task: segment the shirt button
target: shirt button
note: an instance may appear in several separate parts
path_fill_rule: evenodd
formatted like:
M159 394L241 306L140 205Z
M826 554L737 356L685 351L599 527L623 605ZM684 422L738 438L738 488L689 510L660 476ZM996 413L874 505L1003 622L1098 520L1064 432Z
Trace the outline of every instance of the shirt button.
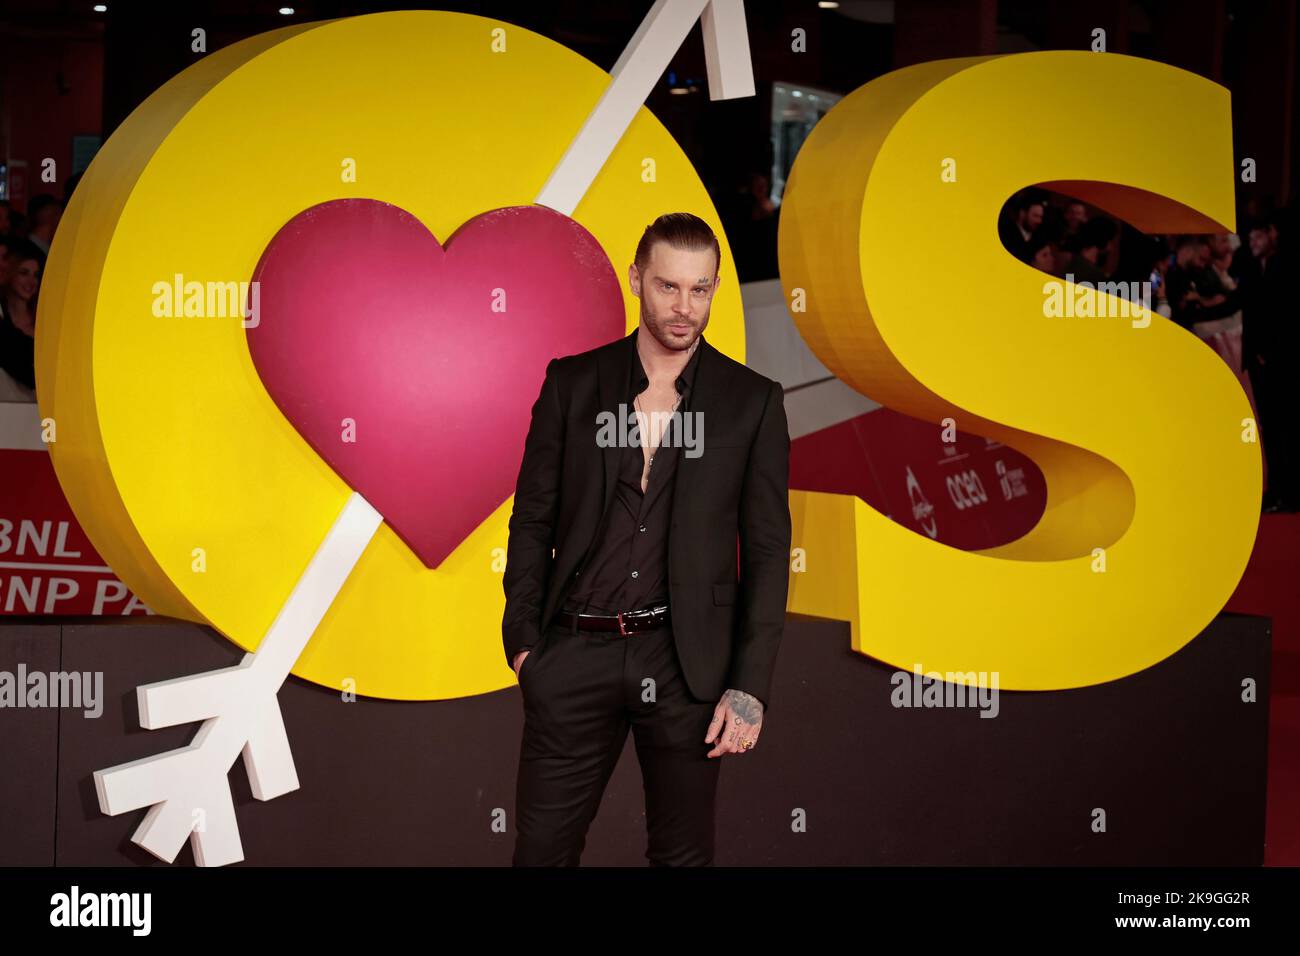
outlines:
M641 532L645 532L646 530L646 526L642 525L637 529Z
M634 570L630 573L632 578L637 578L639 573L638 571Z

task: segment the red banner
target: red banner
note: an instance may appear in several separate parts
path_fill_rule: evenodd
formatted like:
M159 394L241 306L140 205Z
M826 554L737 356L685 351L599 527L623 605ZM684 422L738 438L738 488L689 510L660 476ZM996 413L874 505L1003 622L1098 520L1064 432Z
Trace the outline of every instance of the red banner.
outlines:
M1046 503L1046 486L1041 472L1028 457L1001 443L957 432L946 442L940 427L882 407L792 441L790 487L795 489L856 495L898 523L951 546L965 550L981 550L1007 543L1027 533L1039 521Z
M103 562L82 531L62 493L46 451L0 448L0 614L57 616L151 614Z

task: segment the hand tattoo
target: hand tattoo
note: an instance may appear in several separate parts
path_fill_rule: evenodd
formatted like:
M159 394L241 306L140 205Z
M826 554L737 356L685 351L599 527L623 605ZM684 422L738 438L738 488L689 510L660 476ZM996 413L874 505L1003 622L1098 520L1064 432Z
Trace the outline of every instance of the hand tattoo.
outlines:
M726 689L716 708L704 743L714 742L715 748L706 756L717 757L724 753L747 753L755 746L761 729L764 709L763 704L753 695L734 689Z
M732 689L728 689L724 694L723 699L727 705L736 716L738 722L753 726L761 721L763 710L763 705L757 698L744 692Z

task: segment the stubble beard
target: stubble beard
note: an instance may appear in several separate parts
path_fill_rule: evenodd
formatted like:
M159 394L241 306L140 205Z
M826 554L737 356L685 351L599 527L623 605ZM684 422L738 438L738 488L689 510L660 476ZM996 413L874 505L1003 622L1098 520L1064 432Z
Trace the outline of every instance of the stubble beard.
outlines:
M709 319L709 311L705 312L699 320L690 322L693 330L684 340L680 340L667 330L668 325L677 324L683 321L674 317L661 322L649 313L643 297L640 309L642 328L647 329L657 342L669 350L684 351L690 348L697 341Z

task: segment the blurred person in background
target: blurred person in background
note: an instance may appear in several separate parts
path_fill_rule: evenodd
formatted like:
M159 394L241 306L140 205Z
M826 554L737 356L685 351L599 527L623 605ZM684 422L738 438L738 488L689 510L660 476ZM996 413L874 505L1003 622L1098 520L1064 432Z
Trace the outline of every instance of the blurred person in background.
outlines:
M1077 236L1079 231L1089 218L1086 204L1079 200L1070 200L1065 203L1064 214L1065 237L1072 238Z
M1243 267L1239 280L1243 313L1243 363L1250 377L1259 410L1259 429L1269 471L1263 503L1264 510L1294 512L1300 505L1300 477L1297 466L1297 418L1300 414L1300 366L1298 359L1297 306L1293 288L1296 265L1295 238L1282 215L1267 213L1253 220L1247 235L1253 263Z
M28 230L27 238L44 255L48 255L50 245L62 214L62 204L51 194L43 193L32 197L27 206Z
M1120 265L1112 276L1112 280L1124 284L1120 290L1129 290L1128 298L1166 318L1171 317L1166 292L1166 274L1169 263L1168 244L1162 237L1148 236L1130 229L1124 232L1120 247L1123 253Z
M7 281L9 270L9 255L11 247L19 240L5 233L0 233L0 288L3 288ZM0 315L3 311L2 304L0 304Z
M774 278L780 273L777 256L780 207L772 201L770 176L766 170L752 168L734 181L734 187L721 200L718 207L731 247L739 281L748 282Z
M6 259L6 279L0 289L0 367L4 374L0 381L0 401L35 401L34 353L35 320L40 278L43 270L45 257L38 247L25 240L11 240Z
M1044 230L1040 230L1026 243L1026 263L1048 274L1055 275L1056 257L1056 252L1052 243Z
M1179 240L1175 256L1175 262L1168 275L1168 294L1174 321L1190 331L1197 332L1196 324L1210 322L1230 316L1239 309L1237 290L1227 288L1213 267L1214 256L1210 238L1202 236L1189 236Z
M1116 233L1117 227L1111 219L1099 218L1083 222L1071 244L1066 246L1072 250L1072 254L1064 264L1059 266L1063 276L1068 276L1073 283L1088 282L1094 284L1108 280L1109 272L1106 268L1106 248Z
M1243 369L1241 351L1242 319L1237 279L1231 273L1235 248L1232 241L1238 237L1228 234L1217 234L1209 237L1198 253L1198 261L1204 257L1206 263L1204 281L1212 283L1213 295L1208 299L1205 307L1192 311L1196 319L1191 325L1191 330L1214 349L1238 376L1242 375Z
M1034 234L1042 226L1045 206L1043 197L1032 190L1026 190L1019 195L999 219L999 236L1005 248L1022 261L1028 262L1028 246Z

